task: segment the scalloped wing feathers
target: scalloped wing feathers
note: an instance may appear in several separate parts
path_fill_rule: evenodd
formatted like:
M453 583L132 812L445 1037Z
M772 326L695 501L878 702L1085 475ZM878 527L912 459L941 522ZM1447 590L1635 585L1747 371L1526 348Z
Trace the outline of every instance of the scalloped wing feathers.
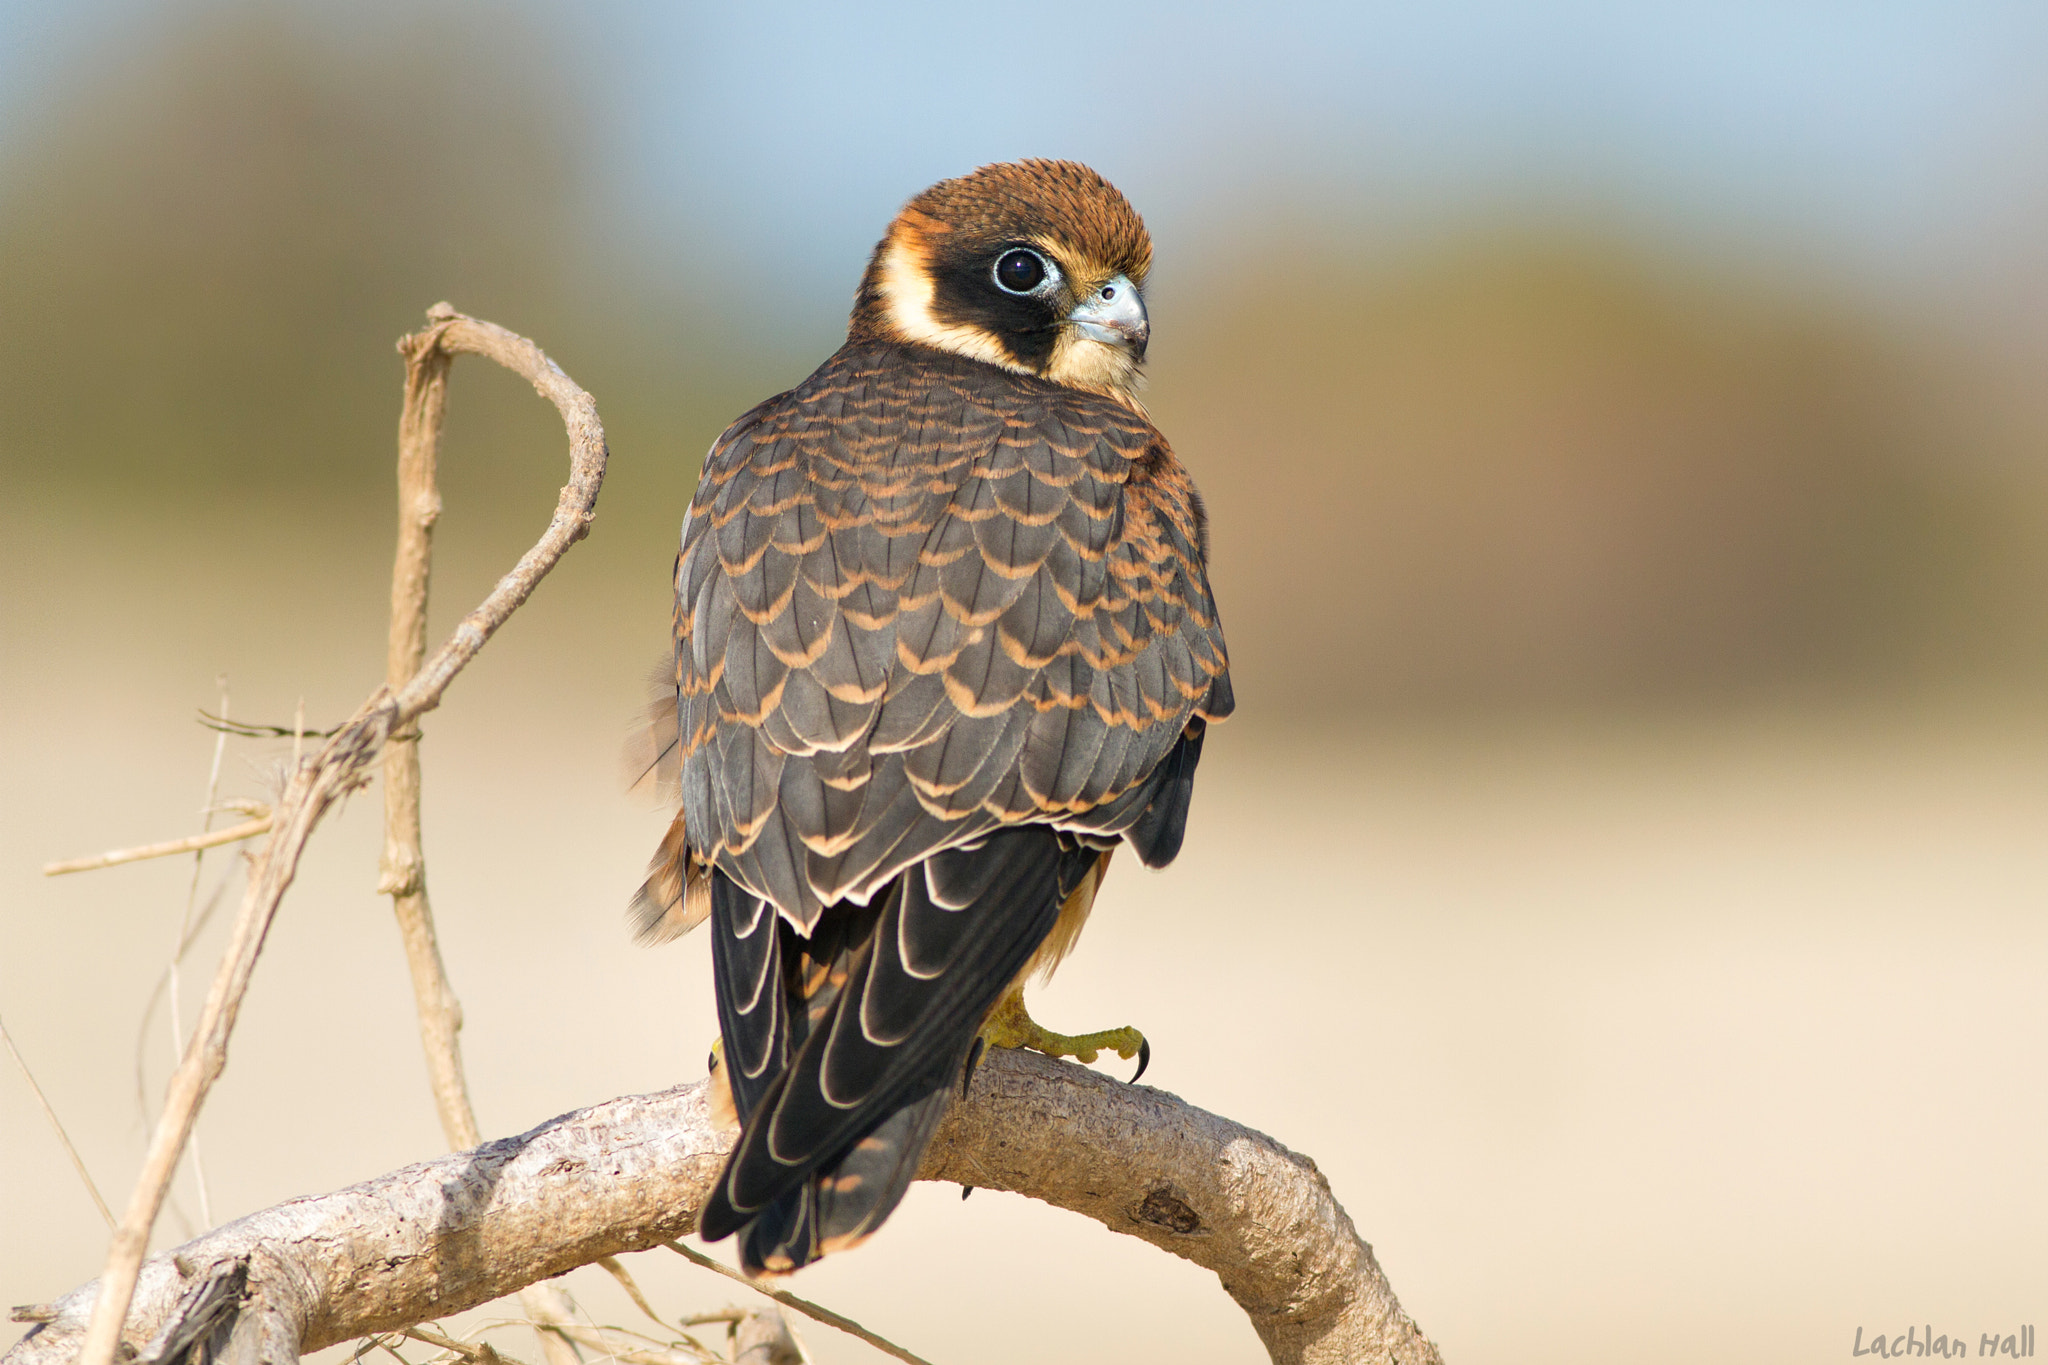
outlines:
M1147 862L1164 862L1178 846L1186 791L1157 772L1170 758L1191 773L1203 721L1227 715L1232 704L1222 636L1205 573L1204 516L1190 478L1144 417L1111 401L924 348L850 343L801 386L747 413L714 446L686 522L676 576L677 687L684 815L690 850L810 932L827 904L869 901L906 867L996 829L1030 822L1113 837L1144 826L1134 843Z

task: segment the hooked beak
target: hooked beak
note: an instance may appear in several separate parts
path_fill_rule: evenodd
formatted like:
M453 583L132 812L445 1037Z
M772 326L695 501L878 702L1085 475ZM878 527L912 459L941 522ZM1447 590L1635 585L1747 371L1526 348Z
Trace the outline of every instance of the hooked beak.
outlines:
M1118 274L1081 302L1067 316L1085 337L1129 351L1135 360L1143 361L1149 336L1149 320L1139 292L1125 275Z

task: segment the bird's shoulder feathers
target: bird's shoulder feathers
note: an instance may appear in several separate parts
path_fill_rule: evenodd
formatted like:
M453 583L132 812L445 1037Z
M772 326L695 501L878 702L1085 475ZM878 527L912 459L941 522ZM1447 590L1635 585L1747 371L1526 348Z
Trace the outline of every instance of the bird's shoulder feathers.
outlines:
M1229 713L1230 689L1221 631L1207 579L1204 513L1189 475L1145 416L1114 400L919 346L850 343L802 384L750 411L714 445L685 525L676 578L677 676L685 817L692 849L808 928L824 903L866 899L905 866L998 827L1027 822L1121 834L1146 814L1148 780L1194 724Z

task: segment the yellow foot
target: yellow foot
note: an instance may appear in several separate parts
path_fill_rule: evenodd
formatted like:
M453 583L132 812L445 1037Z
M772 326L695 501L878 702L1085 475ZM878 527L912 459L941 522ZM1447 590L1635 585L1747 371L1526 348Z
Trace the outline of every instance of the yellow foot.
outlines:
M1046 1030L1030 1018L1024 1006L1021 989L1007 994L988 1015L980 1036L987 1045L1010 1048L1028 1048L1056 1058L1072 1057L1085 1064L1094 1062L1101 1051L1112 1051L1124 1059L1138 1057L1139 1066L1131 1081L1135 1083L1149 1065L1149 1043L1136 1028L1126 1027L1076 1036L1063 1035Z

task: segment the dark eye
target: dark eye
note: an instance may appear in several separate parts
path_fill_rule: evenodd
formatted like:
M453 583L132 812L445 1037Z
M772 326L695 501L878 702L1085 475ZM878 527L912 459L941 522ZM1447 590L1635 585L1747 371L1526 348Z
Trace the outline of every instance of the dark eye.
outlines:
M1009 293L1027 294L1038 288L1047 277L1048 269L1045 260L1034 251L1018 248L1005 252L996 262L993 273L996 283Z

